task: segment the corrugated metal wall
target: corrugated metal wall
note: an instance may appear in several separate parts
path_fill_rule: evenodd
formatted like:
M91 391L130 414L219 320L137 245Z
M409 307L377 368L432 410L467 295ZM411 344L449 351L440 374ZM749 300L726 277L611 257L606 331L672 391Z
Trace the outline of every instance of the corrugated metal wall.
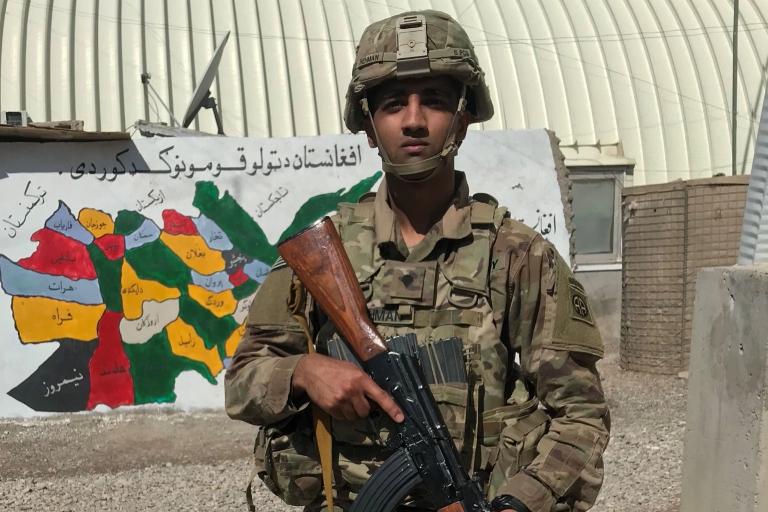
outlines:
M342 133L341 113L356 42L370 22L411 9L433 8L447 12L463 23L474 42L491 87L497 115L480 129L551 128L561 138L564 152L572 164L599 165L604 155L615 154L620 141L625 156L636 160L635 185L730 173L731 46L732 0L133 0L0 0L0 109L26 109L35 120L83 119L88 130L122 130L139 119L170 121L167 113L146 91L140 80L141 72L150 71L153 85L177 117L181 117L214 47L227 31L233 31L212 91L221 106L225 131L230 136L285 136ZM742 0L738 105L738 158L740 172L749 172L768 59L768 0ZM195 125L203 131L216 132L212 113L203 111Z
M701 268L734 265L737 259L749 176L731 176L640 187L630 187L623 190L623 250L620 360L622 368L657 373L675 374L688 370L696 279Z

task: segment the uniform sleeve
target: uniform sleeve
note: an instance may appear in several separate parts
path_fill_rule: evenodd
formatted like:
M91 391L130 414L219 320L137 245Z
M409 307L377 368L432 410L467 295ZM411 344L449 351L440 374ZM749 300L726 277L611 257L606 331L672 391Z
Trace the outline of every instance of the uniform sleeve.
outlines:
M552 418L549 430L537 446L538 455L533 462L507 481L499 493L512 495L524 503L533 512L551 512L558 503L558 510L586 511L595 503L604 476L602 454L609 440L610 416L595 363L603 356L602 340L583 287L574 277L570 269L551 244L538 237L533 243L516 275L510 278L517 296L510 302L518 304L515 315L520 315L509 324L517 326L510 332L513 346L521 352L521 365L525 378L534 385L537 396Z
M306 408L308 400L305 394L295 402L291 398L293 373L301 357L307 353L307 339L299 324L292 316L287 306L293 272L288 266L271 271L258 290L250 310L246 326L246 332L236 350L225 376L225 405L227 414L232 418L257 425L273 424Z

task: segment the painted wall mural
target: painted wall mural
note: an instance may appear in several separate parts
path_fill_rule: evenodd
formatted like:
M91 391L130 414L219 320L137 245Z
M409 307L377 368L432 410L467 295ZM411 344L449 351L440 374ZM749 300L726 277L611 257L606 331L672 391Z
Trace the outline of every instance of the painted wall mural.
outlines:
M26 416L44 413L72 412L146 404L174 404L184 407L222 406L222 378L244 330L249 306L277 257L276 242L335 209L340 201L357 201L362 194L375 189L382 175L375 152L360 149L360 136L340 136L270 140L215 138L135 141L126 151L126 143L48 144L45 152L28 143L4 144L0 172L9 175L0 182L0 238L0 416ZM545 234L555 236L557 223L565 225L548 138L543 131L495 133L507 139L503 151L538 140L541 148L534 161L527 147L527 171L538 171L538 178L512 175L506 170L510 196L528 187L529 195L539 189L549 198L513 212L514 216L529 215ZM493 179L493 169L486 169L484 179L469 181L476 192ZM568 235L562 227L556 244L567 254ZM315 151L330 157L308 166ZM220 160L231 159L239 154L238 165L222 166ZM341 161L339 146L350 149ZM122 155L119 171L114 154ZM264 153L275 157L264 164Z

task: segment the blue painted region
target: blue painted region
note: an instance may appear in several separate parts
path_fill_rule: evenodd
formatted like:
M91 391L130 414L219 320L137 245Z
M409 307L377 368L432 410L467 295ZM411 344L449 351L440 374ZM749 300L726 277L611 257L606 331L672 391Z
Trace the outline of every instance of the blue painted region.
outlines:
M230 364L231 364L232 358L227 358L223 359L223 365L225 369L229 368Z
M160 237L161 232L158 226L154 222L149 219L145 219L141 226L135 231L129 235L125 236L125 250L130 250L155 241Z
M52 276L25 269L14 263L4 256L0 254L0 284L7 295L16 296L35 296L44 297L87 305L96 305L104 303L97 280L90 280L84 279L74 280L61 276Z
M263 283L266 277L269 272L271 267L262 262L258 260L254 260L247 264L243 267L243 271L247 276L256 281L260 284Z
M59 200L59 209L45 222L45 227L87 245L91 244L94 239L93 235L73 216L68 206Z
M230 250L233 249L233 245L222 229L214 222L204 215L200 215L200 217L192 219L200 235L205 241L209 248L220 251Z
M230 282L228 274L224 271L218 272L211 275L204 275L192 270L191 273L193 284L200 286L213 293L217 293L234 288L234 285Z

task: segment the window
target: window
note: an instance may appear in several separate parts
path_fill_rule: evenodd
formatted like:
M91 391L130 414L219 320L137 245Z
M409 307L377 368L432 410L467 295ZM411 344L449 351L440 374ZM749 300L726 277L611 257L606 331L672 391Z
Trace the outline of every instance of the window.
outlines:
M624 173L622 170L600 168L590 169L579 168L570 172L572 183L574 238L576 253L576 263L581 265L590 264L614 264L620 261L621 233L621 190Z

